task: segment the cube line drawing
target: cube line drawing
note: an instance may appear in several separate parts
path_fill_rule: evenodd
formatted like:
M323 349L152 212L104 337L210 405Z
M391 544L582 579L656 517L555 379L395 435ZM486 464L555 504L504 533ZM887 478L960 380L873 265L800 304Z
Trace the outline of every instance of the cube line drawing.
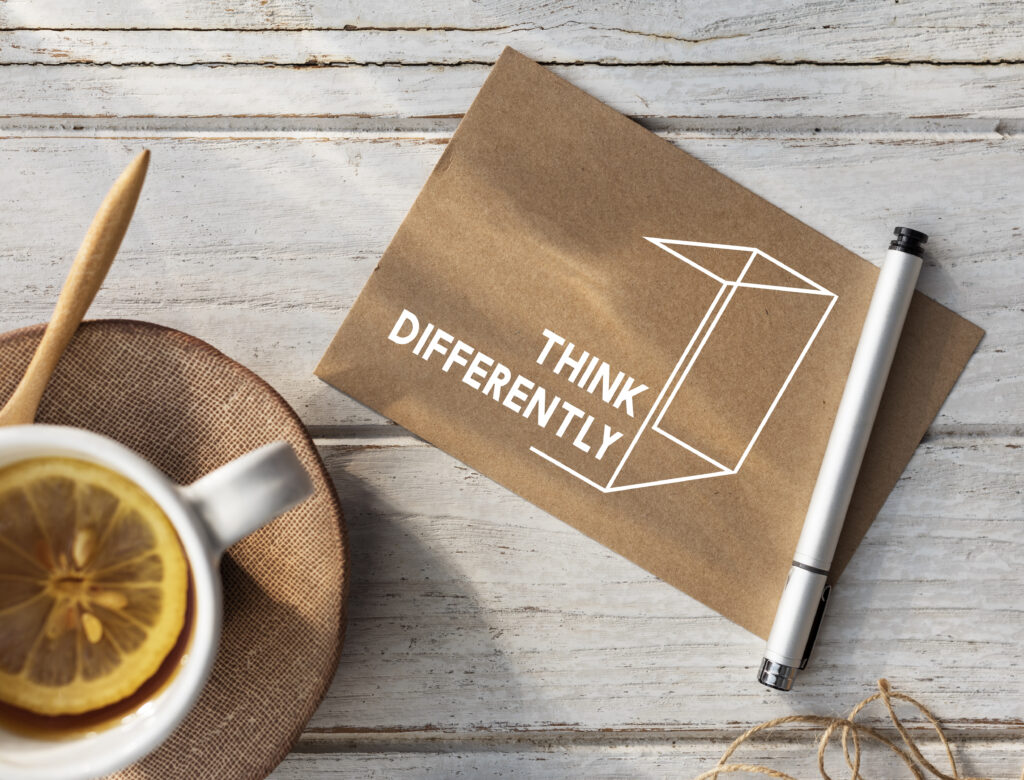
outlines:
M753 247L658 238L643 236L646 240L713 280L719 288L684 350L608 480L602 483L590 478L535 447L529 448L532 452L573 475L603 493L610 493L738 474L838 299L837 295L761 250ZM714 344L714 333L728 313L738 291L743 289L822 297L827 303L781 384L768 403L751 435L729 445L718 442L696 441L684 431L670 429L664 419L674 405L686 402L687 378L714 371L714 366L698 362L709 343ZM639 444L642 448L644 439L657 435L700 458L704 465L694 472L666 478L647 480L623 479L622 471ZM741 271L733 278L687 256L696 252L706 257L709 250L719 250L739 260L747 256ZM784 283L766 283L752 280L766 275L769 280L783 279ZM707 451L717 448L716 457ZM757 269L754 275L750 273L755 264Z

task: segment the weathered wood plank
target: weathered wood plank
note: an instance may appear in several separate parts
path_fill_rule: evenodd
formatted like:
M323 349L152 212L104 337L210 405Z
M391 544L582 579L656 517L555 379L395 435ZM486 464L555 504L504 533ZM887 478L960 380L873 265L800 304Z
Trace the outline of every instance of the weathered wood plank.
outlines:
M339 2L335 0L220 0L195 4L186 0L166 0L157 6L120 0L92 3L65 0L6 0L0 12L0 25L9 28L100 28L100 33L128 28L169 30L157 44L136 45L139 52L151 46L167 51L171 42L183 40L176 30L208 30L218 34L185 41L184 50L199 46L233 62L238 57L372 61L431 62L492 61L500 47L511 44L550 62L598 62L903 61L990 61L1024 59L1024 16L1016 4L993 2L954 4L934 0L898 5L882 0L855 3L827 0L754 2L713 4L692 0L659 3L655 11L623 0L607 3L569 3L431 0L412 4L394 0L382 2ZM57 57L68 51L60 36L20 37L31 48L51 49ZM243 45L234 30L302 31L298 36L281 35ZM121 36L102 34L92 39L111 42L116 51ZM250 46L268 47L273 53L249 53Z
M353 582L345 650L337 677L306 733L329 738L374 731L458 734L523 731L666 730L694 735L739 731L743 724L801 711L841 712L870 693L876 679L883 676L925 700L952 728L1002 736L1024 735L1024 583L1020 576L1024 440L999 438L947 438L923 444L838 586L812 663L790 695L770 692L752 679L764 644L757 638L430 446L373 447L321 446L345 509L353 551Z
M9 329L48 319L69 261L112 175L143 144L154 151L144 195L119 257L91 314L148 319L195 333L254 369L279 389L312 426L366 425L383 419L313 378L312 370L441 153L446 137L327 136L247 138L149 137L137 135L118 138L10 138L1 140L0 247L0 329ZM1021 169L1022 147L1013 140L950 137L810 136L728 138L673 133L668 138L861 255L877 260L893 224L908 218L934 236L920 288L990 331L939 417L938 425L1018 425L1024 408L1024 374L1018 357L1024 345L1020 204L1006 184L1007 172Z
M0 32L0 49L5 63L88 64L255 64L300 65L361 64L449 65L491 63L506 45L548 64L660 65L782 63L806 62L859 64L925 62L987 63L1020 62L1024 57L1024 22L1018 14L1006 28L985 27L986 45L942 46L951 33L930 26L912 29L914 45L904 45L909 28L889 24L870 32L817 25L803 37L760 38L755 30L692 40L677 35L592 27L573 22L551 29L523 24L492 30L299 29L283 31L197 30L109 30L25 29ZM973 37L964 30L957 31L960 42Z
M794 711L844 712L883 674L928 702L962 739L968 774L1015 777L1020 770L1024 582L1020 578L1021 439L998 434L1019 429L1024 403L1020 202L1006 183L1020 167L1024 104L1024 13L1012 3L868 2L664 3L652 14L622 0L601 4L276 0L139 3L5 0L0 12L1 73L0 135L0 157L5 189L0 195L0 329L47 318L67 263L110 176L143 141L157 154L144 204L94 314L155 319L204 337L271 379L312 425L360 435L323 446L347 510L353 537L355 582L346 654L332 689L299 746L273 777L584 777L690 775L710 766L728 739L755 721ZM840 584L814 665L791 698L770 694L750 681L760 641L444 455L399 434L367 446L364 428L384 421L313 379L312 367L387 243L502 46L514 45L609 102L861 254L873 258L891 223L910 216L935 235L922 289L988 328L990 334L939 419L940 430L996 432L981 438L941 435L923 446ZM745 758L803 771L810 747L787 745L744 752ZM777 66L800 63L1010 63L991 66ZM713 63L776 63L733 68L703 67ZM468 63L442 70L426 63Z
M271 780L331 780L409 777L444 780L455 776L483 780L498 778L617 780L624 778L690 778L713 767L730 740L689 740L669 739L657 745L634 739L629 744L579 745L552 740L547 744L523 744L516 741L516 735L509 735L506 744L498 748L470 743L452 745L421 740L411 749L368 749L357 735L343 752L334 754L294 752L270 775ZM1018 779L1024 756L1018 744L980 739L956 742L954 750L962 776ZM799 777L818 777L815 745L810 735L796 741L777 744L758 742L742 747L735 760L772 767ZM862 770L867 777L903 778L912 776L898 759L882 753L884 749L864 747ZM825 765L833 778L849 777L837 736ZM921 750L940 769L949 771L940 745L922 741ZM733 728L736 737L742 729ZM322 751L328 745L316 745Z
M814 130L822 119L832 118L824 125L882 130L912 122L912 129L960 127L1015 134L1024 115L1024 65L980 66L879 66L875 67L751 65L746 67L680 66L619 67L587 65L552 69L623 113L640 118L706 123L713 120L733 128L736 121L753 118ZM158 117L223 118L225 122L240 117L262 119L262 126L278 129L273 123L307 119L423 118L462 115L490 71L486 64L449 68L422 66L263 67L254 65L138 67L71 65L60 67L10 65L3 69L4 90L0 98L0 117L131 117L151 120ZM18 127L7 118L5 127Z

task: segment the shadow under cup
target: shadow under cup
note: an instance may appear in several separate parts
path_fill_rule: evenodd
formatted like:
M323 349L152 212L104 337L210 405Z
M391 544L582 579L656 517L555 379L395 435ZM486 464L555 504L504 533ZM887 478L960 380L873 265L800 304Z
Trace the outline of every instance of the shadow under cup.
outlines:
M215 656L221 628L222 593L218 572L219 553L198 517L177 486L137 454L105 437L76 429L45 426L26 426L0 429L0 467L31 458L66 457L88 461L122 474L148 493L163 510L175 528L189 567L188 597L185 623L176 643L157 671L135 693L106 707L78 715L42 717L11 706L0 705L0 777L12 780L65 780L95 777L118 770L149 753L164 741L194 705L209 674Z

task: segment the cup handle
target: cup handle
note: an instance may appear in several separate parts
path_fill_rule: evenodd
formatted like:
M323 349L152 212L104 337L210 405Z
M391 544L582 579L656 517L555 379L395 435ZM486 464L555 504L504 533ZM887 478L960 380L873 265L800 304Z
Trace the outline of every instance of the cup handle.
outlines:
M230 546L312 495L314 488L306 471L289 443L281 441L263 446L232 461L182 489L185 498L192 506L206 526L218 556Z

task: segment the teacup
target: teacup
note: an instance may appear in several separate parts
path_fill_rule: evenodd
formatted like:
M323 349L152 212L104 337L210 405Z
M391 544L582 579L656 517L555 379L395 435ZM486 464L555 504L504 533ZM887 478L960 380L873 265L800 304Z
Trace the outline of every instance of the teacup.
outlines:
M218 567L220 557L228 547L311 495L313 488L309 477L288 442L275 442L242 456L188 486L179 486L134 451L104 436L76 428L44 425L0 427L0 467L31 458L62 457L89 461L127 477L156 501L174 526L191 571L192 613L185 630L190 632L176 667L161 689L134 709L100 728L59 736L35 735L0 722L0 776L8 780L84 780L105 775L128 765L155 749L170 735L196 702L212 668L219 642L222 622L222 590Z

